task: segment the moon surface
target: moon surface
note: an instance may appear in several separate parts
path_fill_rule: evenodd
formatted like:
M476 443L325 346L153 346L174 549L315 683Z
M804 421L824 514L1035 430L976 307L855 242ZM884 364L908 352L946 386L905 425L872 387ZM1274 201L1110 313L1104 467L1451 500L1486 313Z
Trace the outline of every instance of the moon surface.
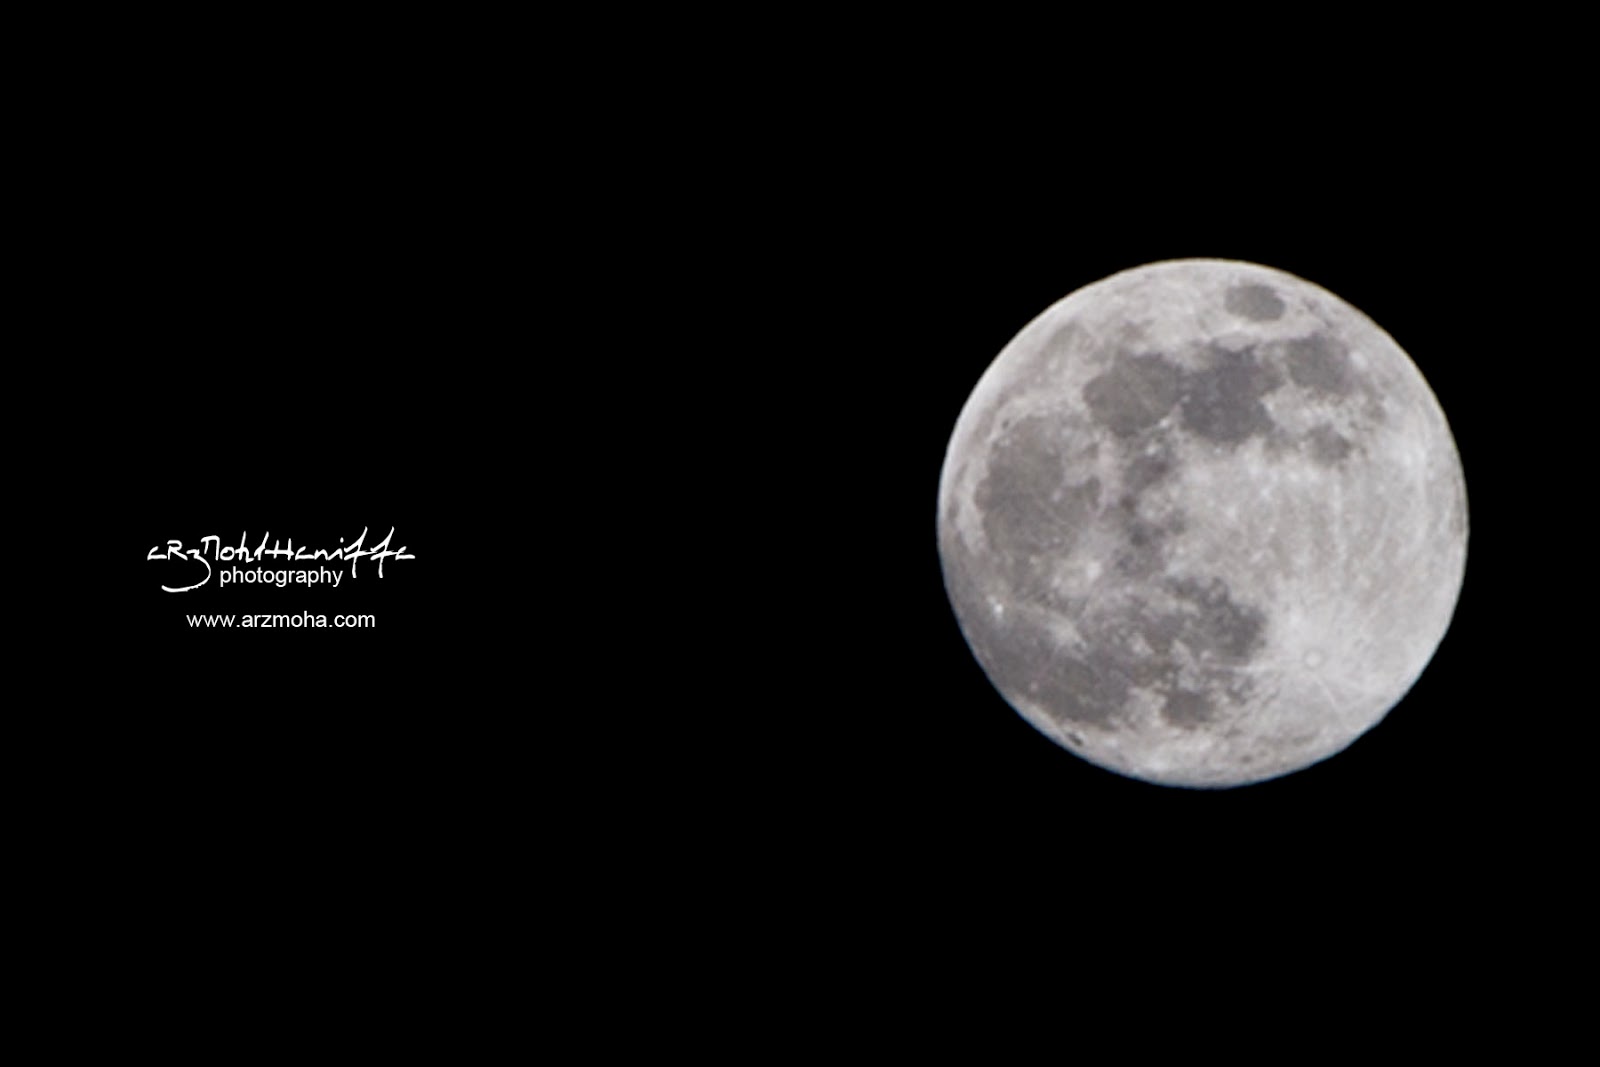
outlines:
M1136 267L1087 286L1051 306L1008 344L985 372L959 415L940 477L937 532L944 579L959 625L983 670L1006 701L1041 732L1093 764L1149 782L1190 787L1233 787L1294 772L1341 751L1386 715L1418 679L1449 626L1464 575L1468 517L1461 464L1445 416L1419 370L1391 337L1349 303L1297 276L1253 264L1198 258Z

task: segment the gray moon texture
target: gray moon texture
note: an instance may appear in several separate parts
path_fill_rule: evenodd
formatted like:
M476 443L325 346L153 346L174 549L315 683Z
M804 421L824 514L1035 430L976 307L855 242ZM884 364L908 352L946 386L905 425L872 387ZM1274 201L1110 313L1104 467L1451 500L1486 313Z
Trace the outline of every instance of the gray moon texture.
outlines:
M1444 413L1415 364L1386 332L1341 298L1292 274L1243 262L1194 258L1136 267L1084 287L1048 308L1006 346L982 376L958 418L941 471L937 538L945 584L961 629L982 669L1005 700L1040 732L1097 766L1155 784L1229 788L1285 775L1337 754L1383 718L1417 681L1449 627L1464 576L1468 525L1463 470Z

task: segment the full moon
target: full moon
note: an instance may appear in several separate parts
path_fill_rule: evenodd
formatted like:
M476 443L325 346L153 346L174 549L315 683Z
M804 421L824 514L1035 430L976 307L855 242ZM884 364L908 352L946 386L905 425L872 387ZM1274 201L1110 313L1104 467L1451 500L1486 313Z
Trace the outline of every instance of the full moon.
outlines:
M1289 273L1241 262L1195 259L1139 266L1086 286L1046 309L1005 347L980 379L956 422L939 481L938 542L945 583L960 628L985 674L1008 703L1043 734L1093 764L1148 782L1187 787L1233 787L1292 773L1340 752L1385 716L1419 678L1450 624L1465 570L1467 514L1462 466L1444 414L1417 367L1389 335L1340 297Z

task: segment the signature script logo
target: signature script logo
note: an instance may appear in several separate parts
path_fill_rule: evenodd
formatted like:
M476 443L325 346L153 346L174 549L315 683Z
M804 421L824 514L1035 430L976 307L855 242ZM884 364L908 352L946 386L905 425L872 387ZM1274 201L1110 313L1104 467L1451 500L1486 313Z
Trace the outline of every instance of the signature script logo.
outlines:
M201 537L201 547L185 550L180 540L169 540L164 549L160 546L153 547L147 555L147 560L198 560L206 566L206 575L202 580L191 585L178 587L160 586L166 592L187 592L205 585L212 577L211 561L260 564L264 557L293 561L346 560L351 564L350 575L355 578L359 558L369 557L378 562L378 577L383 578L383 564L386 559L407 560L416 558L403 545L395 551L389 548L394 528L379 542L369 549L363 547L369 529L364 527L361 535L350 545L343 545L344 538L340 538L341 546L330 551L322 549L310 551L303 546L297 554L291 538L286 546L275 540L271 549L266 548L269 533L264 535L259 545L253 551L247 547L247 536L242 531L238 548L221 544L220 537L213 535Z

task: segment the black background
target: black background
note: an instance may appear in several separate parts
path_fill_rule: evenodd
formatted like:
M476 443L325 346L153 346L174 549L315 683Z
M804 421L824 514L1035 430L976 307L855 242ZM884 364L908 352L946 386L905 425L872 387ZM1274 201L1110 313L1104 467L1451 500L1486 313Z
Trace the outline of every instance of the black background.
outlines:
M1211 87L1166 110L1101 89L1017 94L983 106L898 84L825 92L806 79L753 99L715 78L674 94L552 91L517 122L391 93L386 122L274 97L194 111L158 126L100 100L93 163L62 176L72 211L68 329L78 350L117 354L85 375L93 453L81 482L96 540L85 601L98 614L69 683L88 699L67 715L76 849L125 887L107 936L150 938L149 908L193 932L213 922L262 943L297 930L308 954L328 953L327 929L380 965L468 929L502 938L545 896L537 931L603 941L662 973L712 946L761 969L796 954L892 955L896 974L975 942L1025 951L1042 931L1095 951L1169 932L1261 948L1281 931L1327 943L1347 917L1383 935L1424 925L1474 945L1523 936L1525 904L1563 886L1579 840L1559 752L1575 706L1548 631L1565 582L1531 574L1530 561L1562 559L1570 475L1551 402L1572 380L1574 170L1549 132L1463 104L1448 127L1414 109L1380 139L1375 112L1283 93L1241 132L1230 94ZM1335 759L1280 780L1223 792L1159 788L1096 769L1050 743L1005 706L965 647L941 585L933 507L944 450L964 399L1005 342L1054 301L1117 270L1187 255L1255 260L1321 284L1373 317L1416 360L1449 418L1465 467L1471 525L1466 582L1451 630L1418 685L1384 721ZM416 553L328 589L228 587L165 595L151 546L266 533L328 548L368 526ZM194 630L186 612L374 612L373 630Z

